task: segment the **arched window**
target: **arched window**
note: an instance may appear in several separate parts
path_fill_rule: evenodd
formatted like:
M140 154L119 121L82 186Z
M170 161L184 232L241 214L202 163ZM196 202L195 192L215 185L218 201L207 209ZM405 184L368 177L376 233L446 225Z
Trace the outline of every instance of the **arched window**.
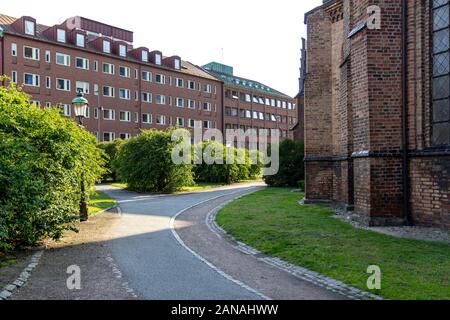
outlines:
M437 146L450 145L450 7L449 0L432 0L433 30L433 91L432 95L433 101L433 145Z

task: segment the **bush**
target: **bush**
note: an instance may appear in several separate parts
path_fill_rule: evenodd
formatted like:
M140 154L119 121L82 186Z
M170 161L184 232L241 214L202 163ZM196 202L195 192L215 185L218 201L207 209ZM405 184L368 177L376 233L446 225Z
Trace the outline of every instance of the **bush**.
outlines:
M265 176L264 179L269 186L282 187L298 187L298 182L305 179L304 166L304 145L303 141L296 141L287 139L280 142L280 166L278 174L271 176Z
M153 130L143 131L140 135L129 140L120 148L113 166L117 173L120 180L128 184L128 189L139 192L157 192L170 193L181 190L182 187L194 185L192 169L192 165L183 164L179 165L174 164L172 160L172 152L178 141L172 142L172 129L165 131Z
M78 219L81 175L84 170L86 187L91 187L104 172L102 153L96 146L95 137L77 125L74 120L61 116L59 109L53 108L42 109L30 104L30 97L21 90L11 85L7 87L0 87L0 251L7 251L22 246L33 246L44 237L59 239L65 230L73 229L73 222Z
M203 182L224 183L229 184L258 177L261 173L262 165L259 157L257 164L251 164L249 151L225 146L216 142L205 142L194 147L195 152L195 156L197 159L200 149L203 154L207 148L213 149L212 156L216 156L215 150L222 150L222 156L221 163L207 164L204 160L202 164L195 167L195 178L196 182ZM227 164L227 152L231 150L234 155L234 164ZM245 164L238 164L238 152L244 152ZM255 153L258 151L250 151Z
M117 172L114 167L113 164L116 158L118 151L125 141L120 139L117 139L111 142L104 142L98 143L98 147L103 150L105 154L104 158L105 162L105 167L107 171L102 178L102 182L106 182L110 181L114 182L118 181Z

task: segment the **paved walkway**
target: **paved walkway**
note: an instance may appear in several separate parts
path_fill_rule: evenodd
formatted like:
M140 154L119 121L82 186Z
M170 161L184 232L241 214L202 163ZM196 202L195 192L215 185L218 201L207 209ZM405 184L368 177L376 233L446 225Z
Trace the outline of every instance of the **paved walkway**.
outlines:
M138 194L107 186L99 188L118 200L121 210L116 214L100 215L81 225L81 233L69 235L64 243L55 245L45 253L28 283L13 294L12 299L110 299L203 300L315 299L344 299L340 295L295 277L286 272L262 262L258 257L236 249L233 243L210 230L206 221L207 216L213 209L238 197L258 190L262 184L247 184L218 189L207 192L167 196L153 196ZM83 288L78 291L69 291L66 285L67 267L71 265L80 265L82 272Z

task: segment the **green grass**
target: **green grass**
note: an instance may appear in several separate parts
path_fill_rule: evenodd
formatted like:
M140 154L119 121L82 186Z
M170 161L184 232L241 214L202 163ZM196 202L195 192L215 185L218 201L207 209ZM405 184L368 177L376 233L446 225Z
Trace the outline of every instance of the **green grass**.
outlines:
M324 205L310 205L300 206L298 202L304 194L291 193L289 189L269 188L235 201L220 211L217 217L219 224L237 238L267 254L281 258L291 262L369 292L366 283L370 275L365 274L369 265L378 265L382 272L382 289L373 293L392 299L446 299L450 299L450 245L442 243L403 239L356 228L334 217L330 208Z
M89 206L89 214L92 215L116 205L116 201L107 195L103 192L99 191L93 191L93 192L90 197Z
M11 259L0 260L0 269L6 267L13 265L17 263L17 260L13 258L9 258Z

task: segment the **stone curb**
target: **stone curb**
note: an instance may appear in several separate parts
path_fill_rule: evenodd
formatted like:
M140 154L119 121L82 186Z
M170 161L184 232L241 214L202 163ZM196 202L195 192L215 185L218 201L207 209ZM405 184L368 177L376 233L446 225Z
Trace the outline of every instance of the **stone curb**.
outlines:
M325 276L318 273L290 263L278 258L264 256L256 249L246 244L236 241L234 237L217 224L216 217L219 211L226 206L238 199L234 199L211 211L207 216L206 223L210 230L220 237L229 239L234 245L235 249L249 255L253 255L258 260L272 266L284 271L298 278L346 297L353 300L384 300L382 297L359 289L346 284L342 282Z
M29 279L31 275L31 274L38 265L41 258L44 253L44 250L41 250L37 252L32 256L30 264L26 267L20 275L13 283L6 286L3 289L0 293L0 300L5 300L9 298L13 293L17 289L22 287Z

